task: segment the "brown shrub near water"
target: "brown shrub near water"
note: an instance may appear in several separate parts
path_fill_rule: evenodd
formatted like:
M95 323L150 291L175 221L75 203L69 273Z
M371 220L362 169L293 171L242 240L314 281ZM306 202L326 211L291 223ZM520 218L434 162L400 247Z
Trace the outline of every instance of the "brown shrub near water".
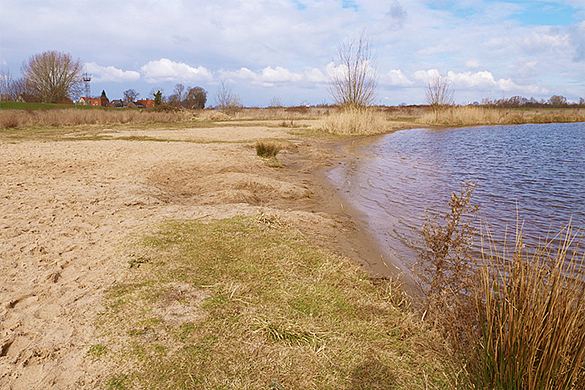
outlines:
M341 135L369 135L387 133L394 130L408 128L410 124L402 122L390 121L388 115L382 111L372 108L369 109L349 108L348 109L340 110L324 117L317 123L315 127L326 133Z
M478 209L470 204L473 185L466 185L460 194L452 194L444 224L435 219L428 219L421 230L421 239L417 251L419 259L414 270L415 277L427 303L424 315L442 328L461 358L461 367L451 374L456 388L483 389L585 389L585 274L585 256L578 245L583 233L575 233L569 225L556 236L535 248L527 248L523 241L521 229L517 231L515 247L510 252L505 244L498 248L489 232L480 236L487 245L480 258L473 257L471 249L474 230L467 219Z

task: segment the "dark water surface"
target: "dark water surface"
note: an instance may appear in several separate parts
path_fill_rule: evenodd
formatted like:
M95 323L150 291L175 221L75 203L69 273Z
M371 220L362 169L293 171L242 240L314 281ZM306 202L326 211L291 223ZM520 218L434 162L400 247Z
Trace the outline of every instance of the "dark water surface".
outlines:
M508 232L508 241L513 241L517 222L524 223L524 240L527 245L536 244L552 232L556 233L570 221L579 230L585 229L585 123L557 124L480 127L438 130L417 129L401 131L379 138L352 144L349 151L359 157L353 161L348 162L330 172L329 178L353 206L363 213L366 223L380 241L393 262L409 265L415 260L412 252L399 236L415 237L411 228L421 226L426 210L430 212L444 212L451 192L460 191L462 182L469 181L478 183L472 202L479 205L482 224L487 222L496 240L503 240L504 232Z

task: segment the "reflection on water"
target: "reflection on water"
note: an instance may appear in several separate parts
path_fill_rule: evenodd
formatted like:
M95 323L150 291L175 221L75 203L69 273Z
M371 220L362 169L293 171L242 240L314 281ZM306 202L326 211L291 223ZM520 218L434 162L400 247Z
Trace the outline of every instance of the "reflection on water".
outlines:
M559 124L481 127L458 129L432 130L419 129L402 131L347 148L358 158L331 171L328 176L350 203L366 215L366 222L387 249L387 256L400 263L412 264L413 254L398 237L402 234L413 238L412 229L420 226L426 209L431 213L444 212L450 193L460 190L461 182L469 181L478 183L472 203L480 205L481 222L487 222L496 239L503 239L504 232L508 232L508 241L513 237L517 222L524 223L524 239L528 246L545 240L548 233L556 233L571 220L573 226L581 230L585 229L585 123Z

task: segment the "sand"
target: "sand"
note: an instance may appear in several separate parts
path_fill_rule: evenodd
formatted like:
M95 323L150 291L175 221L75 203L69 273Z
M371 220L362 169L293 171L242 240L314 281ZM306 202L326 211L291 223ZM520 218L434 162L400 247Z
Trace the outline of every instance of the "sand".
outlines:
M102 360L94 359L88 352L97 337L95 324L103 304L103 292L124 277L129 268L129 260L123 243L170 219L224 218L239 215L273 215L295 226L316 244L360 262L374 275L385 272L377 260L379 254L369 237L360 230L335 192L324 180L322 172L349 157L336 152L337 143L297 137L280 128L262 126L233 127L218 129L103 129L100 140L78 140L75 132L56 140L1 142L1 181L1 260L0 315L2 320L0 355L2 389L93 389L109 370ZM286 147L278 156L284 167L274 167L255 154L254 141L265 138L281 140Z

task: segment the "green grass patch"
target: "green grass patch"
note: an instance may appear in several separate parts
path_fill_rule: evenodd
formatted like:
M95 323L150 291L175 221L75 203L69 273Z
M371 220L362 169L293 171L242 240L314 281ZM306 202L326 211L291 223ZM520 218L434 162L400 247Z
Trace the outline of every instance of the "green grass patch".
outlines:
M131 269L132 279L111 288L107 294L107 309L98 325L108 331L102 344L114 352L106 355L123 363L133 363L136 370L114 374L106 384L109 388L143 388L147 389L236 388L262 389L271 388L374 388L387 389L442 387L444 353L437 335L394 306L385 289L363 278L363 271L351 262L313 247L298 230L264 223L261 218L238 218L217 221L173 221L162 225L158 231L142 238L139 244L132 248L135 259L138 252L153 260Z

